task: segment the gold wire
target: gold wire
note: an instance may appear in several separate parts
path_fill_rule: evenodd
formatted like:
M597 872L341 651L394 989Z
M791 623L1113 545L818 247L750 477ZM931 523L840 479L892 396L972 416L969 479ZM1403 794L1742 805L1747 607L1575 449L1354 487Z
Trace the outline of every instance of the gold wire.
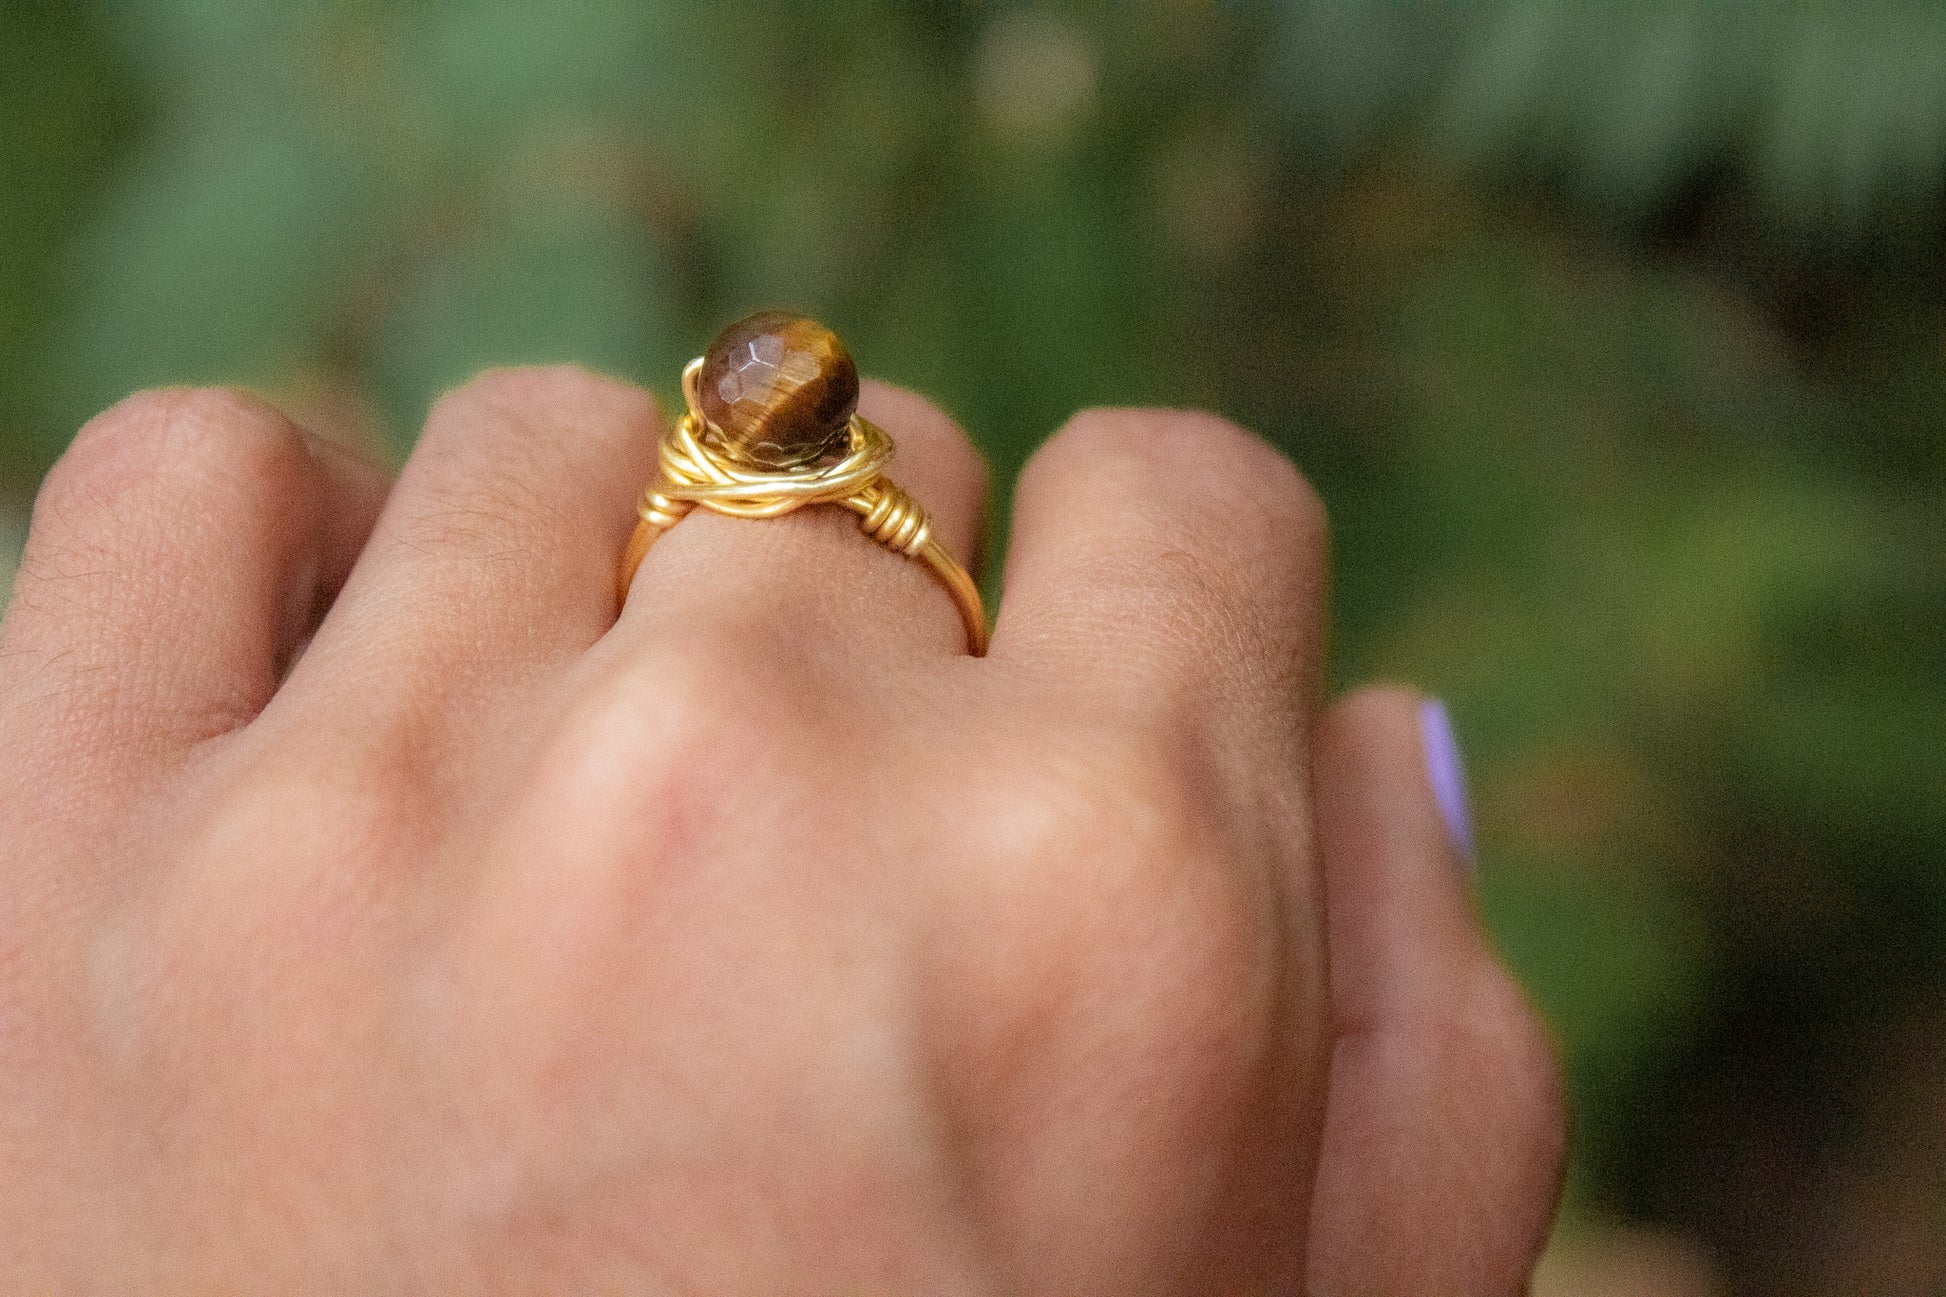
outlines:
M696 385L703 359L697 358L684 367L682 384L687 410L661 441L658 474L645 489L638 507L639 520L618 569L618 598L624 601L640 564L657 538L698 505L734 517L770 519L811 504L834 503L860 514L863 533L887 549L925 564L953 597L961 613L971 654L984 656L989 633L979 592L969 573L932 538L930 519L918 502L881 472L893 453L893 441L881 428L854 414L847 454L828 466L779 472L754 470L727 461L704 444Z

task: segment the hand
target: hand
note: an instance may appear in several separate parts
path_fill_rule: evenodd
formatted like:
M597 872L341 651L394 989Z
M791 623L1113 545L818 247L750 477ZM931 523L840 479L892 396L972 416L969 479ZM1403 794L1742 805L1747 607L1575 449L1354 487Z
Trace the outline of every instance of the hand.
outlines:
M247 397L175 390L137 396L88 426L43 487L0 650L0 1287L25 1292L1514 1293L1547 1231L1562 1147L1554 1066L1544 1036L1477 930L1465 877L1428 792L1412 694L1377 690L1320 713L1323 515L1299 475L1265 445L1212 416L1140 411L1084 413L1040 452L1022 478L992 655L966 658L954 606L921 568L872 546L833 508L757 523L697 512L655 546L617 623L612 570L653 457L659 417L646 396L571 369L492 372L442 401L396 486ZM984 470L966 438L918 398L868 385L864 410L899 440L896 471L962 558L974 547Z

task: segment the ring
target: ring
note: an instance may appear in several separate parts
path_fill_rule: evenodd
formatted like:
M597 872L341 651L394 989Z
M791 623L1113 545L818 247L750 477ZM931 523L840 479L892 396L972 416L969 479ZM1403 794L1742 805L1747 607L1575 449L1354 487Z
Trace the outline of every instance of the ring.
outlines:
M658 471L639 500L639 520L618 567L618 597L624 602L637 570L656 539L697 506L738 518L774 518L811 504L838 504L859 514L864 533L887 549L925 564L952 596L961 614L971 655L984 656L989 635L981 597L971 575L936 542L924 508L882 473L895 448L888 433L856 414L860 383L851 356L831 331L805 317L765 310L733 323L681 373L686 411L661 441Z

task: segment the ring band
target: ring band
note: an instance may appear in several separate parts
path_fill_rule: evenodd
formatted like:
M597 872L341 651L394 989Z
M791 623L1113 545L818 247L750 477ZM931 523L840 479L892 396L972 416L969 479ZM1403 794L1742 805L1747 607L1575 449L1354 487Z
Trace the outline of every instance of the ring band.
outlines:
M622 557L618 572L618 598L624 602L635 575L654 541L694 508L701 507L738 518L774 518L811 504L838 504L859 514L862 531L887 549L924 564L952 596L961 614L971 655L984 656L989 634L980 594L971 576L933 537L930 519L916 500L882 473L895 448L888 433L852 411L830 435L832 453L809 463L775 469L734 454L735 443L704 412L702 376L710 355L692 360L683 370L682 387L687 410L661 440L658 473L645 489L638 506L639 521ZM789 396L806 383L803 364L778 366L774 344L767 374L774 389L782 385ZM767 313L726 329L726 340L751 321L775 322L797 318ZM845 369L855 376L848 357L839 349Z

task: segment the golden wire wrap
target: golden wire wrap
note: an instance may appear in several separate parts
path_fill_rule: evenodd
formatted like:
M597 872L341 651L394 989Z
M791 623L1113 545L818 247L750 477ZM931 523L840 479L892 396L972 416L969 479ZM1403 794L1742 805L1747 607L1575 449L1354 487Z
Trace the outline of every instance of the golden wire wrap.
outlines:
M891 438L880 428L855 414L851 419L848 453L832 465L775 473L741 467L712 452L700 439L702 422L695 390L701 358L684 367L682 388L689 408L662 440L658 475L646 488L638 506L640 520L624 552L618 572L618 596L624 602L638 568L656 539L698 505L737 518L772 518L814 503L838 504L860 514L864 534L891 551L926 564L954 598L964 622L969 650L975 657L986 654L988 631L980 594L970 575L932 538L931 523L922 506L881 472L894 451Z

